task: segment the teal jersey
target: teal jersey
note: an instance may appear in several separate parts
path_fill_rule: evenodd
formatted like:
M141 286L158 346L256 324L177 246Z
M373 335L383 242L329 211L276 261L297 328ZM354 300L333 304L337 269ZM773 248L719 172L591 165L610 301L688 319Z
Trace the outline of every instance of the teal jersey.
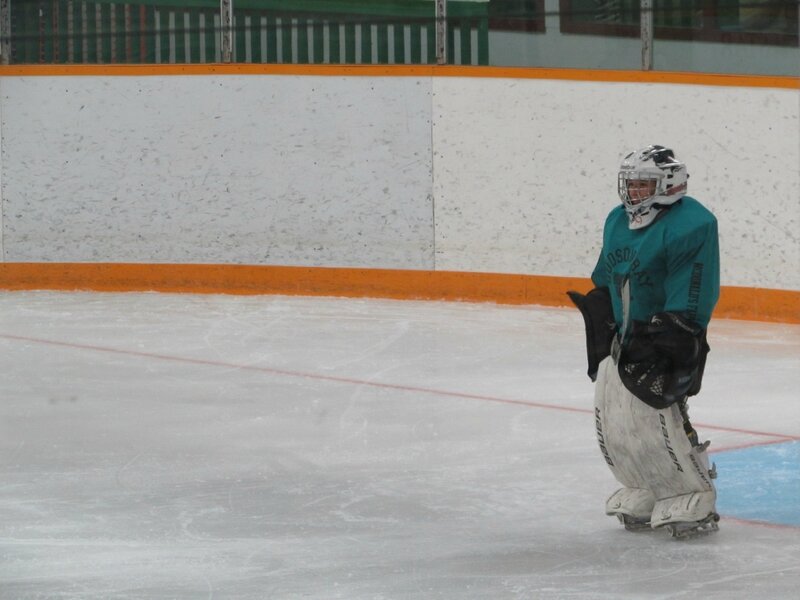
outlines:
M717 222L713 214L695 199L685 196L661 214L650 225L640 229L629 230L627 215L622 204L612 210L608 216L604 227L602 252L591 277L595 287L609 287L615 320L620 331L623 323L622 287L625 281L629 281L629 320L648 321L653 314L664 311L678 312L706 329L719 296L719 248Z

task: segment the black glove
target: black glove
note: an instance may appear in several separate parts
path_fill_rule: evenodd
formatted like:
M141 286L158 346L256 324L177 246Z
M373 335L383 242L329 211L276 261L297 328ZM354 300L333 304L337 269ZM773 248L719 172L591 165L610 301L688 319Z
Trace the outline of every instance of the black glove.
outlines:
M672 360L674 366L687 367L696 367L702 343L702 335L704 331L700 326L676 313L670 312L662 312L651 317L647 330L651 337L656 351Z
M635 322L630 338L623 349L619 367L619 373L624 385L629 391L654 408L662 409L699 392L708 346L706 342L704 329L681 314L672 312L662 312L655 315L647 322Z

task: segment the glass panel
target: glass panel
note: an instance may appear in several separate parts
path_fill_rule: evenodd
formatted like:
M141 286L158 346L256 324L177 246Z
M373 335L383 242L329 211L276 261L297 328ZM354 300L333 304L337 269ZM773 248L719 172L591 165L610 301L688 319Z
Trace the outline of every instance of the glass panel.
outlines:
M655 0L654 5L654 26L658 28L664 27L688 29L699 29L702 25L703 19L703 12L702 7L704 3L698 0Z
M654 64L656 69L668 70L767 75L800 75L800 53L798 46L797 0L707 0L695 3L693 10L680 11L678 23L660 27L657 19L656 24L654 50Z
M638 25L640 18L639 0L572 0L568 14L570 21L575 23L612 25Z
M800 76L800 54L798 50L798 31L797 0L654 0L654 68L661 70L694 71L725 73L787 75ZM641 62L632 55L641 53L638 0L577 0L550 0L558 3L558 33L553 34L550 25L554 19L548 19L547 34L549 43L540 44L540 66L581 66L574 58L574 51L582 52L585 68L641 68ZM548 51L554 46L560 47L560 56ZM491 45L493 56L497 56L498 44Z
M544 21L545 13L544 0L488 0L489 26L491 30L522 31L544 31L545 26Z
M749 0L736 7L739 10L731 13L728 27L750 32L784 34L789 35L793 34L797 35L798 27L798 2L794 1L781 2L774 0Z

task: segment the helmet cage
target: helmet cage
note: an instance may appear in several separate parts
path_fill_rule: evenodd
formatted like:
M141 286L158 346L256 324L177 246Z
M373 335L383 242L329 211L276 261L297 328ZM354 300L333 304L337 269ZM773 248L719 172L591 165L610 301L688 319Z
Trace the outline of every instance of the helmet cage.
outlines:
M618 194L626 209L630 213L641 213L646 211L654 203L657 197L666 194L664 173L657 169L644 169L637 170L620 170L618 177ZM629 188L630 184L638 181L642 181L655 182L652 193L648 195L637 195L638 197L632 199Z
M688 175L685 164L675 159L673 151L658 144L627 154L620 168L618 176L618 194L631 219L647 214L651 208L671 205L684 196L687 190ZM635 181L655 181L654 191L646 197L636 193L637 198L632 198L629 189L629 184Z

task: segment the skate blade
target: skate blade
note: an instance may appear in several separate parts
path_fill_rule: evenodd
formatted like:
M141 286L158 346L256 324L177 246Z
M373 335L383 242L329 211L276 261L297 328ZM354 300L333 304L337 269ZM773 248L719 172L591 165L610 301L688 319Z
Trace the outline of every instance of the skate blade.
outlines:
M719 518L716 514L699 523L690 524L684 523L669 524L664 526L671 538L678 539L689 539L704 536L715 532L719 530L718 522Z

